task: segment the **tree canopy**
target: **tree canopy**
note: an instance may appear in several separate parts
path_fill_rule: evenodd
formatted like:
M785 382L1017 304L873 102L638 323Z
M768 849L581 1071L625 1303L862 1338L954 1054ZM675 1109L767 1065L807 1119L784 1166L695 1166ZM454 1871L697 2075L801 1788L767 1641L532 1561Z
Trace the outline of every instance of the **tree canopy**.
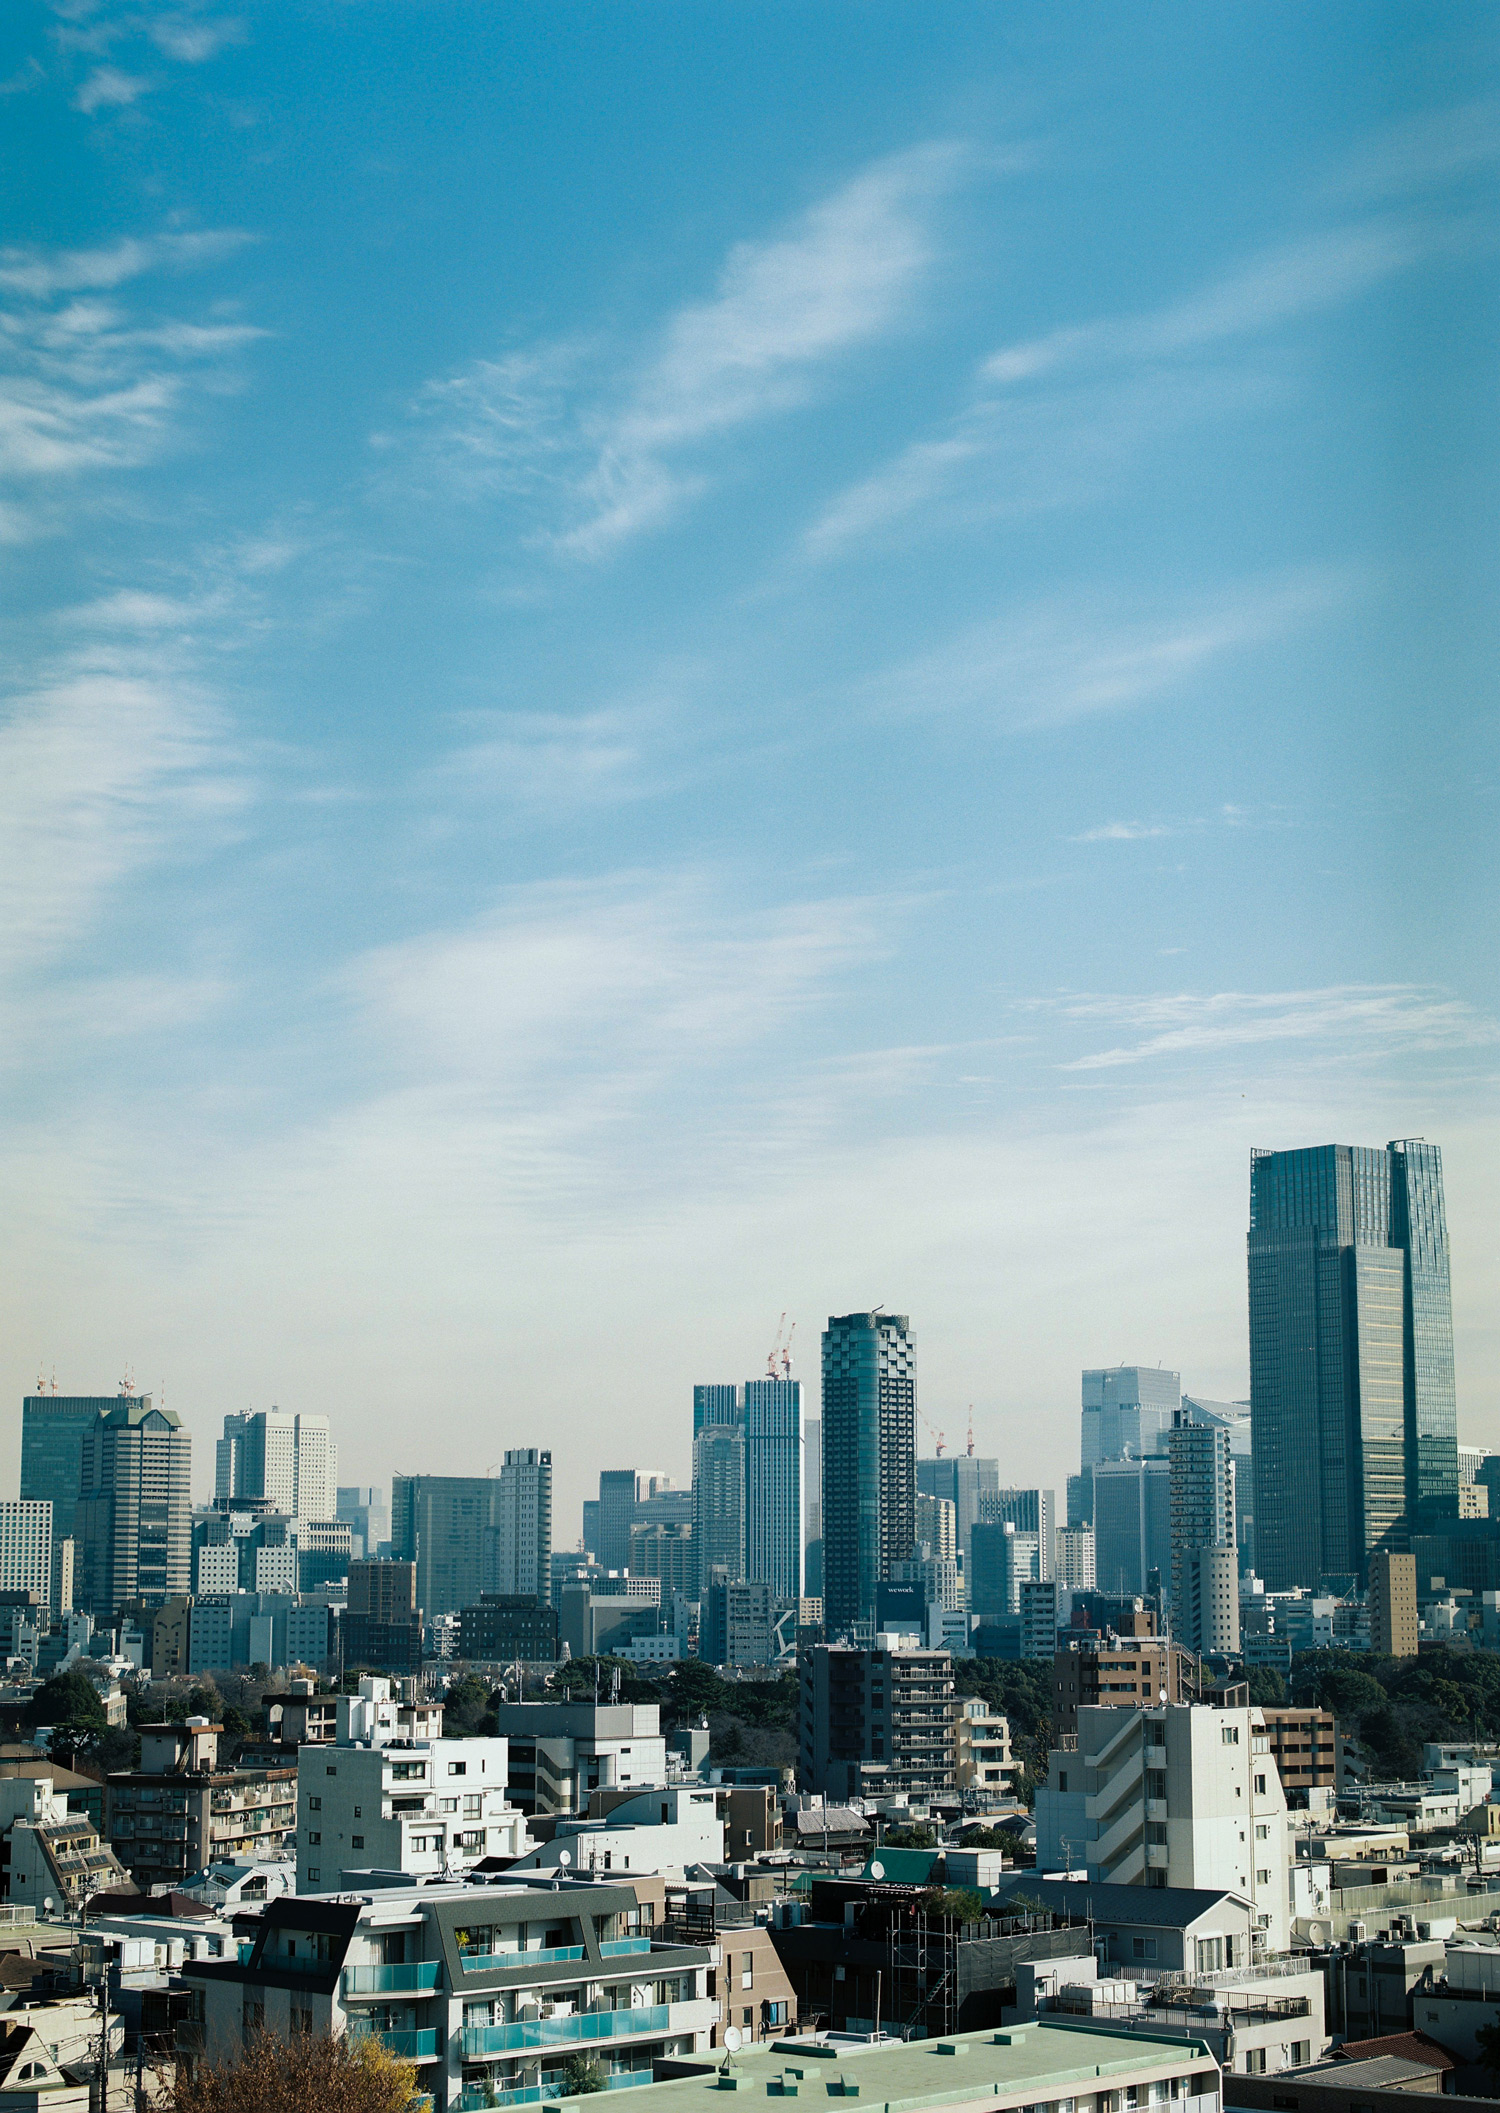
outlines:
M407 2113L417 2099L415 2067L394 2057L377 2037L295 2037L288 2041L264 2032L257 2035L237 2061L201 2065L192 2079L180 2072L157 2102L159 2113L303 2113L314 2105L320 2113Z

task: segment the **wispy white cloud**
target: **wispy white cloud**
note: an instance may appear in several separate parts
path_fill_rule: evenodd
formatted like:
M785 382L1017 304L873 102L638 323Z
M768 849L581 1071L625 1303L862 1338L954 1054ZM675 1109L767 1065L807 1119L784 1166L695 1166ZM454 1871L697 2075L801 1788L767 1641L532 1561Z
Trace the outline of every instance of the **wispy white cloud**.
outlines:
M151 83L143 77L128 74L108 65L94 68L81 83L74 97L74 106L82 113L90 115L102 108L108 109L126 107L148 92Z
M447 457L514 491L546 484L563 516L544 530L553 547L581 558L597 558L676 515L715 473L711 450L737 430L814 400L836 362L905 326L935 257L930 210L968 166L964 148L939 142L877 163L806 212L789 230L766 240L742 242L729 252L711 298L682 306L665 322L651 348L612 371L600 345L539 347L480 363L425 390L412 408Z
M1500 1025L1463 1000L1414 985L1338 985L1321 989L1261 993L1165 994L1136 997L1082 994L1038 1003L1070 1020L1132 1030L1139 1038L1070 1060L1063 1068L1075 1072L1097 1071L1179 1057L1202 1058L1217 1053L1277 1044L1327 1044L1373 1056L1402 1050L1424 1052L1491 1045L1500 1040Z
M151 460L170 442L190 388L226 387L235 357L264 333L253 326L219 316L202 322L150 314L103 296L152 271L177 273L227 257L247 239L231 230L126 238L99 250L49 253L11 249L0 255L0 378L0 473L33 486L86 472L130 468ZM31 517L25 508L11 508L13 534L24 535Z
M207 18L184 13L153 16L145 24L147 35L164 55L183 63L196 65L210 59L227 47L242 44L247 40L247 27L242 19L234 17Z
M1262 371L1226 360L1291 323L1342 304L1466 239L1441 224L1390 219L1324 231L1266 251L1179 300L1150 311L1068 326L1002 347L982 362L965 402L942 431L915 442L834 498L804 533L803 548L813 559L828 559L925 516L945 521L1049 507L1086 497L1165 430L1262 406L1279 386Z
M962 711L990 721L997 730L1029 730L1136 706L1170 692L1234 653L1262 644L1306 623L1348 593L1348 581L1336 575L1320 572L1279 584L1251 583L1214 601L1145 616L1075 600L1026 609L984 622L868 684L865 695L878 707L906 714L939 715Z
M1146 823L1135 821L1113 821L1073 835L1070 840L1084 843L1117 841L1130 842L1165 837L1179 832L1174 826L1162 823Z
M1376 200L1404 196L1460 180L1500 159L1500 100L1480 99L1466 105L1423 111L1401 119L1351 154L1335 173L1328 187L1329 195L1339 199Z

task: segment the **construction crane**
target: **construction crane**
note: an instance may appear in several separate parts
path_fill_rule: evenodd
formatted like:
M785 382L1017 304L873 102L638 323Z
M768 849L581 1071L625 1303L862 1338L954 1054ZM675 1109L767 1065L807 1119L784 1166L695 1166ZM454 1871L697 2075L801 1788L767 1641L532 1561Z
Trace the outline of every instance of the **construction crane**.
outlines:
M782 1377L784 1381L790 1381L792 1361L792 1341L795 1334L796 1324L794 1320L788 1332L781 1353Z
M919 1418L934 1439L934 1449L937 1456L941 1457L944 1451L946 1442L945 1433L937 1428L919 1407L916 1412Z
M781 1358L783 1345L783 1334L786 1328L787 1314L783 1309L773 1343L767 1359L767 1376L773 1380L778 1378L778 1363Z
M974 1456L975 1448L973 1418L973 1403L969 1407L966 1453L970 1457Z

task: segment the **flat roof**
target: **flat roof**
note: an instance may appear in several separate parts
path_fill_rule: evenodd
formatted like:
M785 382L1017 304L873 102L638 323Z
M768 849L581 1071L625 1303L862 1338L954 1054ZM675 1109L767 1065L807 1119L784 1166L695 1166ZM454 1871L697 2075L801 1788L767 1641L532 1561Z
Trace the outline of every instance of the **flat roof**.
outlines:
M1078 2021L1051 2018L933 2040L833 2047L791 2038L743 2050L728 2061L739 2099L781 2097L783 2080L818 2103L845 2092L888 2113L898 2108L971 2102L977 2097L1011 2099L1027 2105L1077 2084L1092 2087L1097 2077L1140 2078L1164 2072L1208 2071L1217 2094L1219 2070L1206 2043L1167 2034L1121 2033ZM638 2087L631 2100L633 2113L645 2113L647 2090L661 2110L699 2108L701 2113L725 2113L727 2094L721 2095L719 2066L727 2059L721 2051L707 2057L715 2065L703 2073Z

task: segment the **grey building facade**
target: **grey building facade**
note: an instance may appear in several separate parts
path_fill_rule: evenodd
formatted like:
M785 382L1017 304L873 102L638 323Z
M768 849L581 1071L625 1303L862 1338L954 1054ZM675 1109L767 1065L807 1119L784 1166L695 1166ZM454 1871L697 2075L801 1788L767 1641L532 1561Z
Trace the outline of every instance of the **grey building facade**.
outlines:
M1215 1566L1198 1563L1201 1550L1227 1549L1232 1577L1235 1573L1235 1476L1229 1432L1222 1427L1193 1422L1181 1411L1168 1439L1171 1522L1171 1590L1177 1634L1191 1649L1206 1651L1219 1648L1206 1631L1219 1635L1218 1625L1206 1621L1219 1595Z
M714 1573L725 1583L746 1577L745 1427L741 1421L715 1421L704 1423L693 1442L693 1540L699 1593L705 1592Z
M799 1380L769 1378L747 1381L744 1388L745 1578L768 1585L776 1598L797 1598L802 1590L802 1386Z
M192 1542L191 1437L174 1412L156 1408L149 1396L114 1399L96 1419L81 1447L81 1487L76 1510L76 1604L100 1623L112 1622L123 1605L139 1599L152 1606L190 1591Z
M1412 1532L1457 1517L1458 1472L1449 1262L1439 1149L1418 1139L1377 1148L1330 1146L1252 1154L1248 1278L1257 1568L1271 1590L1285 1590L1345 1578L1364 1583L1375 1551L1405 1549Z
M919 1459L917 1463L917 1489L920 1494L951 1502L955 1508L956 1542L967 1563L971 1557L970 1538L974 1526L984 1514L982 1508L984 1496L999 1492L999 1460L964 1453Z
M910 1558L914 1546L916 1479L915 1438L916 1359L907 1316L876 1311L831 1317L822 1338L824 1608L826 1632L832 1637L874 1617L876 1587L890 1578L892 1564Z
M497 1556L499 1489L498 1478L395 1475L392 1490L392 1553L395 1560L416 1564L416 1600L429 1620L478 1602L482 1591L493 1587Z

